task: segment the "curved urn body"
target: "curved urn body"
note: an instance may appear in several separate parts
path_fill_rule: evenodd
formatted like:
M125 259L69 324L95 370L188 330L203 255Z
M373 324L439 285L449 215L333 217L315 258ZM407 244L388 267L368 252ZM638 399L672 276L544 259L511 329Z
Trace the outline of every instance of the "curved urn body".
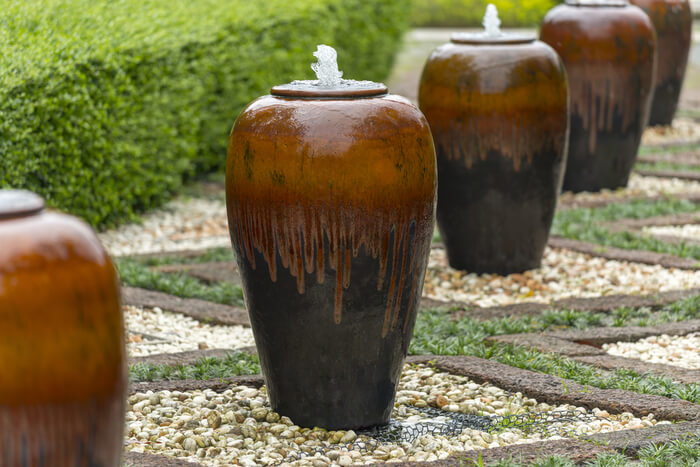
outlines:
M56 466L119 466L123 444L123 430L127 379L122 317L116 271L93 231L84 223L70 216L42 211L44 201L29 192L0 191L0 340L0 464L9 467L49 465Z
M230 137L226 181L230 233L242 278L244 293L272 408L302 426L344 429L387 424L421 295L434 224L436 174L434 149L427 121L416 107L398 96L386 95L385 87L371 95L320 92L300 95L284 91L257 99L239 115Z
M656 81L651 108L649 121L649 125L667 125L671 124L677 108L685 74L691 43L692 17L690 6L688 0L629 0L632 4L642 8L652 21L657 35L657 50Z
M642 135L648 121L654 81L656 40L654 29L647 15L640 9L624 0L607 0L579 2L570 0L567 4L555 7L546 15L540 32L542 40L552 46L562 58L569 78L570 100L570 134L568 160L563 189L576 192L618 188L626 186L635 161Z
M451 267L468 271L508 274L538 267L547 241L560 189L565 160L568 118L566 73L556 53L547 45L533 39L514 36L492 39L455 35L452 42L439 47L433 52L424 68L419 91L419 105L429 122L435 139L438 164L438 195L437 220Z

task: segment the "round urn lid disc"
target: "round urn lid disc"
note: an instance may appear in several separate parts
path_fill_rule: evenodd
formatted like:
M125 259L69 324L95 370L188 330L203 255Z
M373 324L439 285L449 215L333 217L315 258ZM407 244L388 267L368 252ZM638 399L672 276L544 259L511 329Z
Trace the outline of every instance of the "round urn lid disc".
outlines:
M460 44L483 45L511 45L532 43L538 38L533 34L524 34L506 33L496 36L491 36L484 33L453 33L451 36L451 42Z
M39 196L29 191L21 190L0 190L0 220L33 215L42 211L45 205L44 200Z
M585 7L621 7L628 6L629 2L626 0L566 0L566 4L570 6Z
M299 80L286 84L275 86L271 88L271 94L277 96L303 98L356 98L377 96L387 94L388 90L387 86L381 83L370 81L364 81L348 80L342 79L340 83L331 87L321 86L317 80Z

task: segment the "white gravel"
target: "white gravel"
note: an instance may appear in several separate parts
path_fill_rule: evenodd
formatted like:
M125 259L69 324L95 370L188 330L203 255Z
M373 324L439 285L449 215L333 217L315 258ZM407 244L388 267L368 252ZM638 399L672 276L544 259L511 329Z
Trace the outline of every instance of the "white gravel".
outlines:
M672 336L666 335L654 336L635 342L620 342L613 344L605 344L603 347L609 354L637 359L652 363L661 363L691 369L700 369L700 332L683 336Z
M472 302L480 306L504 305L529 301L544 303L571 297L593 297L614 294L645 294L700 286L700 272L664 268L657 265L648 265L603 259L567 250L546 248L541 268L518 274L512 274L504 277L492 274L479 275L456 270L448 266L445 250L432 248L424 290L424 295L437 300Z
M673 120L672 124L668 126L650 127L646 129L641 140L643 145L651 145L669 143L676 143L680 141L689 142L697 141L700 137L700 125L691 118L678 117Z
M251 466L276 464L313 466L362 464L370 462L433 461L462 451L561 438L560 434L579 435L649 427L659 423L650 415L640 419L628 413L613 415L598 409L588 410L568 405L551 406L526 397L519 393L510 393L488 384L477 384L464 377L438 372L424 366L408 366L404 368L392 417L407 425L427 420L418 407L439 407L446 411L477 415L507 415L541 413L553 411L571 411L592 417L585 421L566 422L559 433L548 438L535 430L527 433L515 428L508 428L491 434L477 430L467 429L452 437L435 434L424 434L412 442L380 443L367 444L370 439L353 431L327 431L316 427L312 430L294 425L292 420L271 411L265 391L244 387L234 387L220 394L208 390L187 392L168 391L140 393L130 396L126 420L126 451L153 452L211 465L234 465ZM305 452L308 457L298 458Z
M632 198L650 197L664 195L670 195L682 193L695 193L700 192L700 182L683 180L675 178L666 178L646 176L642 176L636 173L632 173L627 187L615 190L605 189L597 193L586 192L576 193L568 192L562 193L559 199L559 203L586 202L613 200L622 200Z
M643 229L643 233L651 235L658 235L680 237L689 240L700 242L700 224L686 224L688 225L676 226L661 226L647 227Z
M204 249L218 247L230 246L225 202L220 201L196 198L179 198L169 203L163 208L144 216L142 223L124 225L117 229L104 232L98 236L111 256L119 256Z
M241 326L210 325L202 323L184 315L163 311L159 308L147 309L125 305L123 309L128 332L127 343L127 351L130 356L144 356L162 353L170 353L211 348L233 349L255 345L251 329Z

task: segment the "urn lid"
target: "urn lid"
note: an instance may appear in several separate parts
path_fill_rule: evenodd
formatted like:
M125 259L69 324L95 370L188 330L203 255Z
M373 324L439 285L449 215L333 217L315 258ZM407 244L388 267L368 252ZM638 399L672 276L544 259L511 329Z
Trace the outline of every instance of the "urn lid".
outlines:
M39 196L29 191L21 190L0 190L0 220L3 220L34 215L42 211L45 205L43 199Z
M505 33L501 31L500 26L501 22L498 16L498 12L496 6L488 3L483 21L484 31L473 33L456 33L452 34L451 39L452 43L479 45L508 45L532 43L536 40L535 34L519 34Z
M342 72L338 68L336 51L332 47L325 45L319 45L313 55L318 58L318 63L313 63L311 67L317 75L318 80L299 80L289 83L275 86L271 88L271 94L275 96L298 98L357 98L383 95L387 93L388 89L384 84L371 81L361 81L342 79Z
M570 6L579 7L624 7L630 5L629 0L566 0L565 3Z

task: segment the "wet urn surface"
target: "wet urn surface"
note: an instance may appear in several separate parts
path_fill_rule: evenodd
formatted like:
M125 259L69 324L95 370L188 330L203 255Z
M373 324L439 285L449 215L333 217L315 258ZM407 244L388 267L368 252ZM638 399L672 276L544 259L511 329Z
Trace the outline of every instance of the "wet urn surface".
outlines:
M69 216L41 211L42 204L31 198L24 204L17 202L16 191L11 206L1 201L7 192L0 191L0 335L0 464L7 467L33 465L82 466L87 465L118 466L122 449L126 383L126 365L122 319L116 271L94 233L85 223Z
M239 117L231 134L227 166L227 205L232 241L241 274L247 304L272 407L304 427L355 428L387 423L391 411L396 387L409 342L421 293L433 230L436 181L435 154L428 126L420 111L402 97L387 95L349 99L302 99L265 96L253 102Z
M506 274L539 267L549 233L563 176L568 120L566 77L563 66L552 48L539 41L523 40L518 43L472 45L468 43L447 43L434 51L424 68L419 93L419 104L430 124L436 144L439 175L437 220L451 266L463 271Z
M570 95L570 135L567 167L563 187L567 191L599 191L604 188L613 189L626 186L635 161L642 134L647 123L653 90L656 41L653 27L647 15L636 6L621 3L610 5L561 5L552 9L545 18L540 32L542 40L552 46L562 58L568 75Z

